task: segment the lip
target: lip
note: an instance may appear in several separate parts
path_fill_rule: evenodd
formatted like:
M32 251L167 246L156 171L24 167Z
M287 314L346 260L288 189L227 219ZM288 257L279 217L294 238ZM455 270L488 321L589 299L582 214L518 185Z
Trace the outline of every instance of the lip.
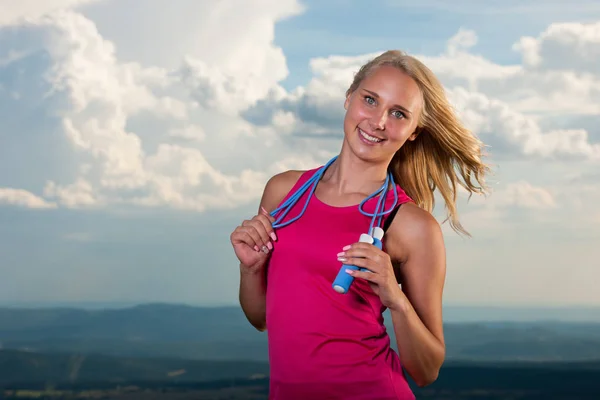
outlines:
M359 137L362 142L367 144L370 145L378 145L384 142L386 140L385 139L378 136L372 134L359 128L358 128L357 132ZM375 137L381 140L381 142L372 142L366 139L362 136L361 131L370 136Z

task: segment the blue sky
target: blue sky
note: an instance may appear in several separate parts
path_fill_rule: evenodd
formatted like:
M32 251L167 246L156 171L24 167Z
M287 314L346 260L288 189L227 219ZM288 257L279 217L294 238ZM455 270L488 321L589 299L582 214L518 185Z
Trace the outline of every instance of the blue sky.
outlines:
M593 283L599 281L600 199L600 69L600 5L591 1L574 1L568 6L558 1L452 2L429 0L414 2L389 0L376 3L353 1L257 1L251 8L243 1L164 1L68 0L32 1L19 6L0 0L0 265L0 303L162 301L210 305L237 303L238 269L228 239L231 229L254 212L267 177L286 168L311 168L324 162L339 149L343 94L355 69L371 55L391 48L401 48L422 59L439 75L464 122L490 145L496 174L490 178L495 190L489 199L460 200L459 211L473 239L461 239L445 226L448 269L445 304L546 305L600 305L600 296Z

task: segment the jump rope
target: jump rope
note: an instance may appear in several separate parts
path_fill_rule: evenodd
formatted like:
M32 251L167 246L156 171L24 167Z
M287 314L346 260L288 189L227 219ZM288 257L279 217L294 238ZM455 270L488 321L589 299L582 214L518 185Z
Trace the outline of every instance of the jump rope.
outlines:
M384 230L380 227L384 216L388 214L396 207L398 200L398 194L395 182L392 174L388 171L386 179L382 186L366 198L359 204L358 208L361 213L366 216L371 217L371 222L369 228L369 232L361 234L359 238L359 242L372 244L382 249L382 241L384 234ZM327 168L339 157L335 156L319 169L283 203L269 214L276 220L272 225L275 229L283 227L288 225L299 219L305 212L318 184ZM333 289L337 292L341 294L347 293L355 278L344 271L347 269L354 270L368 271L367 269L358 267L354 265L342 264L337 276L332 284ZM308 190L310 190L303 208L297 216L286 221L282 222L289 212ZM369 213L364 210L365 203L379 195L379 197L374 213ZM394 204L387 210L385 210L385 203L390 185L392 185L394 196Z

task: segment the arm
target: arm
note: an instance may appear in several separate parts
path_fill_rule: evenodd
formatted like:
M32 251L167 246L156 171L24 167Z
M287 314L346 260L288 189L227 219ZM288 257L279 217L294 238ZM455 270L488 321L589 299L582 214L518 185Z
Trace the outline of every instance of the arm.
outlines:
M392 259L400 261L401 265L402 291L396 303L390 308L398 351L403 364L409 374L419 386L423 387L432 383L436 380L445 357L445 347L442 317L442 296L446 269L445 250L441 228L432 215L412 204L406 204L400 211L388 231L388 252Z
M266 289L267 285L266 280L266 268L263 266L255 270L250 269L240 264L240 276L239 299L241 307L248 321L258 330L262 332L266 330Z
M267 284L266 273L268 266L269 255L260 258L256 265L245 265L240 262L240 274L239 299L241 307L247 319L258 331L266 331L266 296ZM300 171L288 171L273 176L266 184L259 207L258 215L265 214L261 209L263 208L269 212L275 209L280 203L299 178L302 172ZM273 218L269 216L269 221L273 223Z

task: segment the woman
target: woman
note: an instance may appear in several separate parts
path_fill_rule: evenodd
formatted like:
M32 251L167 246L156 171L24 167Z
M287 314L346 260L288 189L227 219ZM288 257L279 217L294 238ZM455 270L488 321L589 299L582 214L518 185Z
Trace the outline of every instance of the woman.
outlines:
M483 179L488 167L481 161L482 143L460 124L448 103L441 85L431 71L418 60L399 51L388 51L364 65L356 75L346 94L343 143L339 155L325 166L307 171L289 171L273 176L266 185L257 215L241 224L231 235L231 243L240 262L240 304L249 322L259 330L268 332L270 365L270 399L414 399L404 371L421 387L436 381L445 356L445 348L442 324L442 295L445 278L445 250L440 226L431 214L434 203L434 190L438 189L445 202L451 226L458 232L467 233L458 221L455 204L458 184L470 193L484 193ZM371 232L382 196L385 200L377 225L385 229L384 248L357 241L361 234ZM331 286L341 268L355 279L346 294L337 293ZM282 204L312 178L315 183L314 192L306 191L282 218ZM399 353L391 349L382 314L386 308L390 311ZM395 185L382 186L388 177L394 179ZM355 265L362 270L347 270L341 265ZM383 194L374 196L380 188Z

